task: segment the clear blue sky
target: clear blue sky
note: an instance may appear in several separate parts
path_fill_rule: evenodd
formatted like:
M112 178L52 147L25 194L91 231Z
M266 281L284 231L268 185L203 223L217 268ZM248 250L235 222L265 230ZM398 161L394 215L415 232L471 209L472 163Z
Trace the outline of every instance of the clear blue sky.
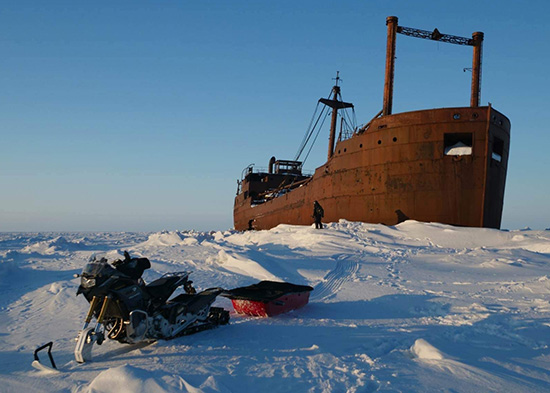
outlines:
M397 15L401 25L469 37L473 31L485 32L481 104L489 102L512 120L512 139L502 227L513 229L528 226L539 229L550 227L550 211L548 207L550 155L550 79L547 74L550 62L550 4L546 1L444 1L193 1L175 0L81 1L0 1L0 231L71 231L191 229L230 229L236 184L243 168L251 163L266 167L270 157L293 159L318 99L329 92L337 69L342 74L344 99L355 103L358 123L365 123L381 109L384 76L386 16ZM469 106L470 74L462 69L471 66L471 48L398 36L394 112L448 106ZM323 163L328 135L320 138L305 168L312 169Z

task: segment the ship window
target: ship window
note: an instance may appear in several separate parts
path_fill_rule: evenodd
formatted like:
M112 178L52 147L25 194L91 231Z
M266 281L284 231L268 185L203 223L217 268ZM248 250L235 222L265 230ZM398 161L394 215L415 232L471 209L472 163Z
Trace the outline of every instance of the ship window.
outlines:
M478 113L473 112L475 113L472 114L472 118L477 119L478 117Z
M472 154L473 138L472 133L448 133L444 135L444 154L446 155L455 156L470 155Z
M455 113L453 116L453 119L457 120L461 118L461 115L459 113Z
M378 144L381 144L383 142L380 140L378 140Z
M395 137L393 137L393 142L396 142L397 140L397 138Z
M493 148L491 158L496 161L501 162L504 148L504 142L502 139L495 137L493 141Z
M364 146L361 144L358 146L361 148Z
M348 151L347 150L347 148L344 148L344 152Z

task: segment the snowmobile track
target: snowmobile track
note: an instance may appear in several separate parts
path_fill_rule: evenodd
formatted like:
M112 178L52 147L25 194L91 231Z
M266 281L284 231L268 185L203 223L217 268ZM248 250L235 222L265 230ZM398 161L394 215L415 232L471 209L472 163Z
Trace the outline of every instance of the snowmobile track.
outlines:
M350 280L355 275L359 269L359 263L348 259L338 260L336 267L324 276L324 281L315 286L311 299L314 301L320 301L336 294L345 282Z

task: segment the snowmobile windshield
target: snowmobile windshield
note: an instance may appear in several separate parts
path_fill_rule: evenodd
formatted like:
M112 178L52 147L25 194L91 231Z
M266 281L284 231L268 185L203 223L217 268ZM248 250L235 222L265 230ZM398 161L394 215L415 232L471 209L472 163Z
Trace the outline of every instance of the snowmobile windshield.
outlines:
M104 261L92 261L94 262L89 262L84 268L82 272L82 275L88 277L96 277L106 273L114 269L110 266Z

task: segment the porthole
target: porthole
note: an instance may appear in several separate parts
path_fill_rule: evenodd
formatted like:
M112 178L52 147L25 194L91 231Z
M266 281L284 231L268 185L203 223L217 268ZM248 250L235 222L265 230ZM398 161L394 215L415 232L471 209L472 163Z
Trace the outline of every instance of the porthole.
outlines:
M381 140L378 140L378 141L379 146L382 142Z
M502 120L499 120L498 123L500 125L504 124L503 123Z
M453 119L457 120L461 118L461 115L459 113L455 113L453 116Z
M364 146L361 144L358 146L361 148Z
M340 154L340 152L342 151L338 150L338 154Z
M347 148L344 148L344 152L348 151L347 150Z
M477 119L479 115L477 115L479 114L474 112L472 115L473 120L474 119Z
M393 142L396 142L397 140L397 138L395 137L393 137Z

